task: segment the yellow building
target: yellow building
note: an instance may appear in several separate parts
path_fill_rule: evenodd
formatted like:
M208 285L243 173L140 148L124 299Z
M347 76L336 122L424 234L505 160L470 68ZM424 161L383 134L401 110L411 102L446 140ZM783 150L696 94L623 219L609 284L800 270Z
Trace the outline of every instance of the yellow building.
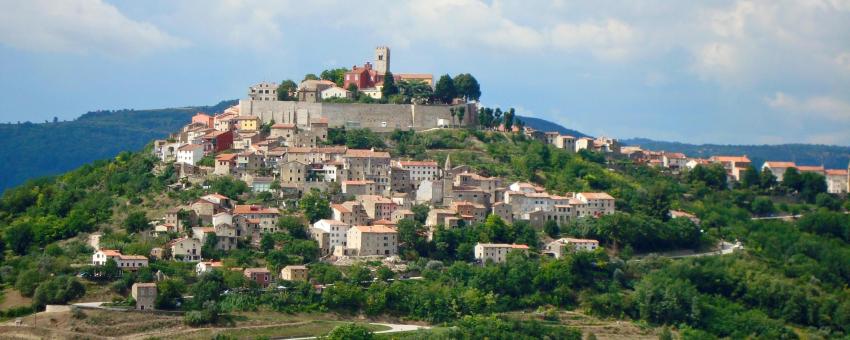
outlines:
M240 116L236 119L238 119L238 129L241 131L256 131L260 128L261 122L259 117L253 116Z

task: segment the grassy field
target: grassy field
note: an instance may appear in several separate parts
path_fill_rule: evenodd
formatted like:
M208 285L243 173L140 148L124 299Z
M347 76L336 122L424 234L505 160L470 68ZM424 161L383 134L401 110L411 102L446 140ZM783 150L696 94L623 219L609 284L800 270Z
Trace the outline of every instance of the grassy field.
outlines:
M26 306L31 306L31 299L23 296L16 290L12 288L5 288L0 295L0 310L7 310L11 308Z
M178 314L146 313L131 311L123 312L83 309L82 314L75 317L70 312L40 313L36 317L28 316L21 319L24 327L15 327L12 320L0 325L0 329L4 329L15 334L14 338L112 338L116 337L130 339L209 339L218 335L224 335L241 339L254 339L260 337L301 337L325 335L335 327L348 322L346 317L330 313L322 314L286 314L270 312L250 312L231 315L228 325L196 328L189 327L183 324L182 316ZM386 326L368 324L381 321L364 319L355 321L375 331L389 330Z

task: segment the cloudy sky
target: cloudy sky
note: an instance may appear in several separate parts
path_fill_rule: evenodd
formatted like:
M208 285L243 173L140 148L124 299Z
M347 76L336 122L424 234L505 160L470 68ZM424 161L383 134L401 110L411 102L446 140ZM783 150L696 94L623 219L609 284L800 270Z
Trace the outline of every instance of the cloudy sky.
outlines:
M850 0L680 1L525 1L431 0L358 2L343 0L292 1L206 0L167 1L35 0L0 0L0 102L0 122L72 119L91 109L150 108L213 104L221 100L243 97L249 84L262 80L301 79L304 74L334 67L349 67L371 59L375 45L391 45L393 71L441 74L473 73L482 84L484 105L515 107L523 114L544 118L587 133L620 137L642 137L700 143L776 143L799 142L850 145Z

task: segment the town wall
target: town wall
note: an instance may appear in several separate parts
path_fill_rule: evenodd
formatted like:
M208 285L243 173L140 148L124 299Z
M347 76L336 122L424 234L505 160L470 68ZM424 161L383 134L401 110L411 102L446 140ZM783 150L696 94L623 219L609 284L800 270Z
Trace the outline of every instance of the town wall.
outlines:
M368 104L354 103L313 103L293 101L258 101L246 99L240 101L240 112L244 115L252 115L260 117L264 123L273 120L277 123L292 123L304 126L313 119L320 118L326 118L330 127L368 128L378 132L386 132L398 129L406 130L412 128L416 130L422 130L438 127L438 123L441 119L448 123L453 122L449 108L467 106L464 122L455 122L464 125L470 125L475 121L476 109L474 104L453 105Z

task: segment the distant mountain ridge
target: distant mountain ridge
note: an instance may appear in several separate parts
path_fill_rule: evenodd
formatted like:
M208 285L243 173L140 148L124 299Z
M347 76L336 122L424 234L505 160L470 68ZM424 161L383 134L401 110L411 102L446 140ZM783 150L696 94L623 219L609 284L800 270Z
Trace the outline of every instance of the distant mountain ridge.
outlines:
M0 175L0 192L32 178L62 173L99 159L111 158L123 151L132 151L139 150L154 139L165 137L190 121L192 115L197 112L219 112L236 103L232 100L222 102L212 106L205 106L147 110L122 110L89 112L72 121L47 123L0 124Z
M526 126L533 128L537 130L547 132L554 131L558 132L562 134L569 135L576 137L591 137L588 135L583 133L576 130L569 129L561 125L544 119L526 116L521 116L517 115L516 118L524 122L525 122Z
M680 152L690 157L706 158L715 155L746 155L753 161L753 165L759 167L766 161L792 161L800 165L821 165L829 169L846 169L850 160L850 147L829 145L809 144L750 145L734 145L704 144L698 145L676 142L658 141L645 138L621 139L624 144L633 145L638 145L646 149L659 151Z
M759 167L766 161L793 161L800 165L821 165L829 169L846 169L850 160L850 147L829 145L809 144L752 145L735 145L703 144L699 145L677 142L658 141L646 138L634 138L630 139L622 139L621 142L627 145L638 145L645 149L660 151L680 152L690 157L706 158L715 155L747 155L753 162L754 166ZM557 131L561 133L580 137L589 136L576 130L568 129L556 123L535 117L516 116L528 126L541 131Z

